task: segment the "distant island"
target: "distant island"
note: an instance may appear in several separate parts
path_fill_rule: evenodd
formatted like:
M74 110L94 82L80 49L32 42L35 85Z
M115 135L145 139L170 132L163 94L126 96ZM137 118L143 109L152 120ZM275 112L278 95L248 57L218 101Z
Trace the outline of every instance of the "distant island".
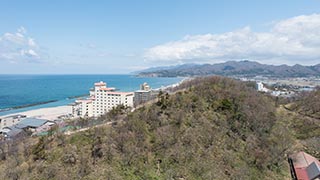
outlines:
M138 76L145 77L179 77L202 76L212 75L233 76L238 76L251 77L256 76L279 77L303 77L320 76L320 64L315 65L311 66L305 66L297 64L292 66L284 65L269 65L263 64L253 61L243 60L245 61L229 61L224 63L212 64L186 64L174 66L160 67L151 68L140 71L134 73Z

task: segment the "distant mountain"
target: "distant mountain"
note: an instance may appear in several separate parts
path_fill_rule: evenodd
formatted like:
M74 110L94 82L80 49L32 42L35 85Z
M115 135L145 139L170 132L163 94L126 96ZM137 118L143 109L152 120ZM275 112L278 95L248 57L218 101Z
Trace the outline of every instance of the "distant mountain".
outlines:
M297 64L293 66L283 65L271 65L261 64L257 62L251 61L229 61L224 63L214 64L201 64L203 65L195 64L188 64L182 65L157 68L153 68L141 71L137 74L138 76L159 77L166 77L189 76L196 76L217 75L230 76L234 75L249 76L256 76L258 75L276 77L301 77L316 76L320 76L320 64L312 66L303 66Z
M132 72L132 74L136 74L150 72L160 71L164 70L177 69L183 69L196 66L198 65L193 63L188 64L190 63L186 64L179 65L169 66L165 66L153 67L146 69L138 71Z

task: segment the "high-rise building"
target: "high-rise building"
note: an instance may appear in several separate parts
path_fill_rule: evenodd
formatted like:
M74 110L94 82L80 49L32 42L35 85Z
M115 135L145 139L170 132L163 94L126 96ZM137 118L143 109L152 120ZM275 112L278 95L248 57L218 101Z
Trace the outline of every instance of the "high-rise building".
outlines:
M97 117L106 113L109 111L114 107L119 106L117 105L122 105L130 107L133 107L133 99L134 93L130 92L119 92L115 91L115 88L111 87L107 87L106 83L101 81L94 84L94 88L90 90L90 98L83 100L78 101L78 105L74 106L74 115L78 117L93 116ZM77 105L77 100L76 103Z

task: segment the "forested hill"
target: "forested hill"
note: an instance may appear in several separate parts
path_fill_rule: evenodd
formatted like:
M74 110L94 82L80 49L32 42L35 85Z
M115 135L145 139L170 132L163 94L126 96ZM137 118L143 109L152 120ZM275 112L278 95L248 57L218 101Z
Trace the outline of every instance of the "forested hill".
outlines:
M251 61L228 61L228 62L216 64L205 64L201 65L197 64L187 64L175 66L164 67L158 68L154 68L143 70L137 73L139 76L158 77L196 76L210 75L237 76L259 76L286 77L301 77L316 76L320 76L320 64L312 66L303 66L297 64L293 66L283 65L275 66L277 65L271 65L261 64L257 62Z
M292 112L288 113L279 107L275 107L275 101L269 97L255 91L252 85L221 77L207 77L187 81L177 88L175 94L160 93L157 102L143 107L127 115L115 126L104 126L67 136L55 131L50 135L39 138L35 137L27 139L14 146L9 144L1 147L0 174L0 179L135 179L226 179L290 179L290 174L285 155L296 148L295 144L303 138L296 139L295 132L291 127L289 115L294 116ZM103 118L115 118L124 116L113 113ZM303 139L312 138L318 134L313 133ZM295 121L299 121L299 117L295 117Z
M290 109L295 111L303 115L309 116L315 118L319 120L319 126L320 124L320 87L317 87L316 91L309 92L305 92L297 102L288 106Z

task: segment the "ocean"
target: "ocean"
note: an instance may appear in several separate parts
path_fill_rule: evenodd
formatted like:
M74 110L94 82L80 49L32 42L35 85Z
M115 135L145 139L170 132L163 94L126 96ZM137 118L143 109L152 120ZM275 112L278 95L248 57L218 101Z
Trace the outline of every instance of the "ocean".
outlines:
M41 108L52 107L70 104L75 101L76 98L80 96L84 96L89 94L89 89L92 88L94 83L100 81L106 82L108 87L115 87L119 91L123 91L128 92L137 90L140 88L140 84L146 82L154 89L180 82L183 78L158 78L138 77L131 75L0 75L0 116Z

